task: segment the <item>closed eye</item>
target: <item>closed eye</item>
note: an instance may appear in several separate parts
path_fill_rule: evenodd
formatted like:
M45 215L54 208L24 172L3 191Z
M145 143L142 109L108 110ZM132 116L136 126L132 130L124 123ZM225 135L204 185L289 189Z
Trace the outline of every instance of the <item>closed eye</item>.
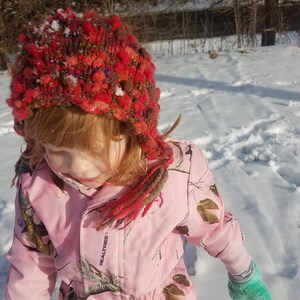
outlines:
M65 151L57 150L53 150L48 148L47 150L46 148L46 152L47 152L52 155L62 155L66 152Z

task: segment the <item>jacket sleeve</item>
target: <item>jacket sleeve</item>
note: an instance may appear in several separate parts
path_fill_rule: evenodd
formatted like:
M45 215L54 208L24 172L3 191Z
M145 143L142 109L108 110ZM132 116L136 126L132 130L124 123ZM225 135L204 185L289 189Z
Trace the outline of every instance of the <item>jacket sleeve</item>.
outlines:
M187 190L188 208L186 217L176 228L188 241L197 246L203 247L211 256L218 258L224 263L229 273L233 275L243 273L249 266L251 258L243 246L243 235L237 222L233 216L225 210L223 202L220 196L207 160L200 149L191 143L185 155L189 155L190 163L189 177Z
M12 246L7 255L8 260L10 263L10 268L5 287L4 294L4 300L28 299L33 300L49 300L55 285L56 279L56 272L52 255L52 247L48 237L47 232L45 227L38 218L30 203L28 191L23 191L21 184L16 194L15 209L15 225Z

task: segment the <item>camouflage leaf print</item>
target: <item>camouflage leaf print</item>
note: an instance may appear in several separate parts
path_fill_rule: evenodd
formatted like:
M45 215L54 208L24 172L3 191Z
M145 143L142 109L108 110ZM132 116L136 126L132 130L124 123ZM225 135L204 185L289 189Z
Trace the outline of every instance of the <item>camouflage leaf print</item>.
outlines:
M217 196L219 197L219 195L216 185L215 184L210 186L210 190Z
M187 277L188 276L186 276L183 274L177 274L172 277L175 282L184 286L189 287L190 285L190 283Z
M50 242L46 244L43 240L42 237L48 235L47 231L45 227L41 222L37 224L34 222L35 214L35 213L29 201L29 200L24 193L23 193L20 188L19 200L19 204L21 212L22 217L25 225L25 227L22 232L28 232L28 234L27 239L35 245L37 250L42 253L49 255L50 255Z
M181 166L184 160L184 154L181 148L179 143L172 141L171 143L175 146L176 146L179 151L179 157L177 161L175 162L174 161L174 165L176 163L176 165L174 167L170 168L167 169L170 170L171 170L179 172L188 174L189 173L188 170L185 170L181 169Z
M121 286L120 277L116 276L109 271L106 272L106 273L99 270L85 259L81 257L81 270L82 272L89 281L90 285L87 292L90 295L103 293L108 291L113 292L118 292L123 293L123 287Z
M165 293L164 292L165 300L181 300L176 296L171 294L167 294Z
M211 210L218 209L218 207L216 203L212 200L207 198L208 199L200 200L197 206L197 209L201 217L205 223L210 224L218 223L219 221L218 217L213 213L208 210Z
M185 235L189 236L189 230L187 226L185 225L183 226L178 226L175 228L181 235Z
M78 296L75 292L73 288L71 288L69 292L65 295L65 290L64 292L61 288L59 292L59 297L62 297L60 298L58 299L69 300L85 300L88 298L86 297L83 298Z
M179 300L181 299L175 296L183 296L185 295L183 291L177 286L175 284L171 284L167 286L166 286L163 291L166 300Z

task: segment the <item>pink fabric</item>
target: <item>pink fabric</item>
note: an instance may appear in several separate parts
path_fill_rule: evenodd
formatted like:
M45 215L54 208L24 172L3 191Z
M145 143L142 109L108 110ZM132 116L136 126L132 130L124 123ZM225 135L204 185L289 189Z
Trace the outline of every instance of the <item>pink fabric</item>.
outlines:
M197 246L203 247L211 255L221 259L231 274L239 274L246 270L251 260L243 245L242 233L236 220L226 211L214 185L214 180L206 159L197 147L185 141L172 142L175 157L174 162L169 168L169 178L157 200L146 215L138 218L125 229L119 230L108 228L102 231L95 231L94 224L99 218L99 205L116 198L128 191L128 187L114 186L104 186L99 192L91 194L66 183L63 191L52 180L50 168L46 165L40 170L22 175L16 199L16 223L13 244L8 256L11 266L7 280L4 299L23 299L38 300L49 299L55 283L57 273L62 280L60 299L72 299L74 292L79 297L91 300L101 299L105 300L116 299L166 299L165 295L176 290L178 299L196 300L195 290L182 260L183 251L181 235ZM26 205L25 213L32 216L44 243L49 245L50 255L37 250L36 242L28 239L28 234L24 222L24 199L29 201ZM23 214L19 212L20 202Z

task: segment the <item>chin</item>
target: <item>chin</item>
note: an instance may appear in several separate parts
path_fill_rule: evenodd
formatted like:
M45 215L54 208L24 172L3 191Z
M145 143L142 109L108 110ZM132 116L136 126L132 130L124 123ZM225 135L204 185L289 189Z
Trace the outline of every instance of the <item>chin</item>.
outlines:
M103 182L81 182L83 185L89 188L96 188L94 189L101 187L103 184Z

